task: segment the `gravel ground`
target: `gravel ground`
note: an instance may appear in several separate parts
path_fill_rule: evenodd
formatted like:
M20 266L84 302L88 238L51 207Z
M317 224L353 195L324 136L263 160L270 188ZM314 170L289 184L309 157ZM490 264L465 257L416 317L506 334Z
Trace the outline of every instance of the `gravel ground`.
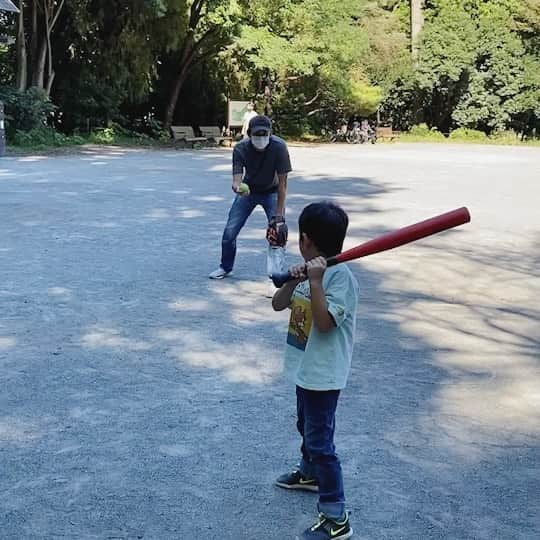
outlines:
M280 374L288 314L273 313L265 297L264 216L257 210L240 236L235 277L214 283L205 277L219 262L220 238L230 203L230 150L166 151L89 147L74 155L9 157L0 160L0 409L0 538L5 539L144 539L290 540L314 520L316 496L273 488L273 478L296 464L299 442L294 426L294 389ZM339 407L336 443L341 456L352 523L358 539L538 539L540 535L540 217L540 150L531 148L394 144L390 145L291 147L293 165L288 202L291 262L298 258L296 219L305 204L322 198L339 202L352 219L346 248L384 232L466 204L474 220L467 226L351 264L361 288L353 371Z

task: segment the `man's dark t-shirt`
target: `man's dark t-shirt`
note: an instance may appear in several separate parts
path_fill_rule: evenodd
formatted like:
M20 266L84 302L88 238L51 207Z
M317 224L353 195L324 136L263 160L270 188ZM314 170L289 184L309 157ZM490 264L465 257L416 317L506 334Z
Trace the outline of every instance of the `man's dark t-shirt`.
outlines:
M277 175L286 174L292 170L287 146L284 140L271 134L269 143L265 150L261 152L256 150L251 143L250 139L244 139L235 146L233 152L233 174L244 174L243 182L249 186L252 193L263 193L276 192L278 185L278 180Z

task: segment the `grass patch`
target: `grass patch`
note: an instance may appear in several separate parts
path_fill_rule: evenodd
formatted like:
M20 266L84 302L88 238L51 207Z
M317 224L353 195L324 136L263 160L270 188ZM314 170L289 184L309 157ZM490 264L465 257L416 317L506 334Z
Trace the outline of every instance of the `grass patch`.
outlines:
M49 127L40 127L27 131L16 131L8 140L8 150L14 153L43 152L50 152L73 149L86 144L163 147L170 143L170 137L153 138L145 134L126 130L118 127L105 128L96 130L89 134L82 134L66 135Z
M410 143L430 143L453 144L480 144L491 145L514 146L519 146L540 147L540 139L532 139L523 141L518 137L514 135L500 135L488 136L482 133L483 137L476 137L468 135L456 135L448 137L437 138L420 136L407 133L402 133L398 141Z

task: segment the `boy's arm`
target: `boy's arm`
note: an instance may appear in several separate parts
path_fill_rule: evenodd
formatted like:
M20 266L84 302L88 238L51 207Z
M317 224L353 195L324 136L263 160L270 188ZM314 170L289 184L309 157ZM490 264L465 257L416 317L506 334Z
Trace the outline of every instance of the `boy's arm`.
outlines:
M275 311L280 311L289 307L291 302L291 298L295 288L301 281L305 281L307 277L304 272L305 266L306 265L300 264L289 267L289 272L294 279L285 283L274 295L272 299L272 306Z
M315 326L320 332L325 333L330 331L336 327L335 321L328 310L328 304L322 282L324 273L326 269L326 259L323 257L318 257L307 262L306 266L310 283L312 316Z
M291 298L295 288L298 283L297 281L288 281L275 293L272 299L272 306L275 311L281 311L289 307L291 302Z

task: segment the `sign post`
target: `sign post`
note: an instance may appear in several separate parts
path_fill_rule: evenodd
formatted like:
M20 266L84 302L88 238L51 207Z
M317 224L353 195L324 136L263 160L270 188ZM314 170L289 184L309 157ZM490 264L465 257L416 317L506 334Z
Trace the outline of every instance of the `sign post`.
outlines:
M5 126L4 123L4 107L3 102L0 101L0 157L4 156L6 151Z
M232 100L228 102L228 127L242 127L244 114L247 112L247 107L250 101L242 101Z

